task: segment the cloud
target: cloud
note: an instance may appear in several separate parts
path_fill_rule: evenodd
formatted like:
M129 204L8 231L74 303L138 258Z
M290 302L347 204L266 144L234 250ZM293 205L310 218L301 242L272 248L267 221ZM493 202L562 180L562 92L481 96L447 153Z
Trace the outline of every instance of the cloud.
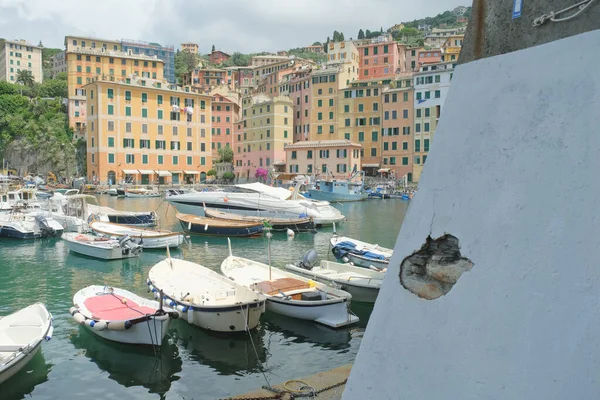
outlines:
M359 29L384 29L399 22L434 15L462 4L469 5L469 0L259 0L253 2L242 0L198 1L124 0L0 0L0 36L10 39L23 38L32 43L42 40L46 46L63 47L64 35L77 35L111 39L127 38L177 45L189 41L199 43L202 52L207 53L213 44L219 49L229 52L250 52L273 51L310 45L315 41L323 41L336 30L344 33L346 38L356 38Z

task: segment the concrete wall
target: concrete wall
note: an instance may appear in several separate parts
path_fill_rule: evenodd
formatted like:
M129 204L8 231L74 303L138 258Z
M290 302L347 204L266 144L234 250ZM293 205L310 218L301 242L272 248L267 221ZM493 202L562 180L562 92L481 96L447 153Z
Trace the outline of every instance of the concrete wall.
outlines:
M600 399L600 271L598 261L600 230L597 208L600 186L597 175L600 168L600 113L600 53L591 50L600 42L600 30L520 51L460 65L455 72L454 79L438 129L438 135L416 195L412 201L397 240L393 257L344 394L344 399L400 399L404 400L461 399ZM399 266L403 259L422 247L428 234L435 238L447 233L457 236L462 254L475 264L470 271L464 273L446 296L427 301L406 290L399 281Z

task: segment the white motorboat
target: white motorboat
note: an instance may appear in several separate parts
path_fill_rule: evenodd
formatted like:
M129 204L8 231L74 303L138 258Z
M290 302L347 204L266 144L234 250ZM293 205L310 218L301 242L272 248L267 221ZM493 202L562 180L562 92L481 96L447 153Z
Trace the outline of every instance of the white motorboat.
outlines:
M184 235L180 233L166 230L155 230L145 229L99 221L92 221L89 225L90 229L99 236L120 238L126 235L133 239L145 249L164 249L168 247L175 248L184 243Z
M316 265L317 254L313 249L304 256L303 260L295 264L288 264L284 268L289 271L320 282L330 286L339 288L351 294L353 301L368 303L374 303L378 295L385 274L382 272L324 260L318 265Z
M259 262L231 255L231 250L230 255L221 263L221 272L226 276L236 282L253 290L267 298L267 309L272 312L300 319L314 321L333 328L337 328L358 322L359 318L349 311L350 303L352 297L349 293L303 277L299 275L275 268Z
M159 297L159 291L163 292L166 304L180 312L183 318L189 323L211 331L228 332L237 332L253 329L257 326L261 315L265 310L265 297L203 266L187 261L179 259L173 259L169 257L165 260L150 268L148 281L149 289L154 293L155 297Z
M36 303L11 314L0 318L0 384L7 380L21 370L33 357L39 350L43 341L48 341L52 336L53 331L52 320L52 316L42 303Z
M57 192L50 198L40 204L43 210L50 213L49 215L63 226L66 232L71 232L86 233L89 229L87 222L90 212L88 208L88 204L97 205L97 200L95 196L89 195L81 195L76 193L71 195L67 194L62 194Z
M125 189L125 197L132 198L146 198L159 197L161 196L159 192L150 189L144 188L133 188L129 189Z
M62 234L62 239L65 240L70 251L92 257L107 260L115 260L136 257L142 251L142 247L136 243L128 236L124 236L118 239L113 239L84 234L80 234L71 232Z
M0 237L23 239L30 239L52 237L60 236L64 230L63 226L52 218L45 216L44 213L34 212L25 213L16 212L12 213L0 213Z
M292 192L282 188L275 188L257 183L245 185L237 185L233 188L228 186L226 190L193 192L185 194L167 196L166 200L174 206L180 213L204 216L204 206L227 212L243 215L270 218L313 218L315 225L321 226L343 221L345 217L335 208L327 202L312 201L299 195L292 200Z
M142 227L152 227L157 225L158 219L156 212L152 211L145 212L125 211L116 210L109 207L88 203L88 218L91 222L91 218L105 222Z
M332 248L332 252L336 258L346 263L350 263L357 266L367 268L372 268L378 270L386 270L393 252L393 250L374 244L363 242L362 241L334 234L330 241Z
M156 301L143 298L126 290L104 286L97 286L93 285L80 290L73 297L74 306L70 309L70 313L74 320L95 334L105 339L121 343L160 346L169 328L172 319L178 318L178 313L172 309L164 308Z

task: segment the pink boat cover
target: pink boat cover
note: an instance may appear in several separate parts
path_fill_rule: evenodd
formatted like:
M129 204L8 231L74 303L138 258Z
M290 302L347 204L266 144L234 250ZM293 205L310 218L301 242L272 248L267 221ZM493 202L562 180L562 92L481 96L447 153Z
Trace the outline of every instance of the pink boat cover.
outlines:
M85 307L91 312L94 319L99 320L117 321L128 320L138 318L148 314L154 314L156 309L145 306L140 306L134 301L115 294L106 294L87 298L84 302Z

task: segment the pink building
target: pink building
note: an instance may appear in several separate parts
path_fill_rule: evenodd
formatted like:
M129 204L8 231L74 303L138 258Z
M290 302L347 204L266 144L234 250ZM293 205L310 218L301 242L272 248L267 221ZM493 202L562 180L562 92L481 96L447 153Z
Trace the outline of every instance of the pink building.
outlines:
M405 71L419 71L419 55L420 51L424 50L423 47L405 47Z
M423 49L418 52L418 56L417 67L428 64L436 64L442 62L442 53L441 49L435 49L427 50Z
M183 76L183 84L191 86L197 89L202 93L208 93L212 87L213 87L229 83L231 86L231 75L232 71L221 69L207 68L205 69L195 69Z
M327 140L325 141L303 141L285 146L286 158L286 172L290 173L307 174L314 174L318 177L325 177L339 179L348 179L353 170L360 171L362 167L361 156L362 145L346 140Z
M290 80L289 95L292 100L294 117L293 130L293 142L304 141L308 140L311 120L311 102L312 98L311 93L311 68L307 68L296 72L292 75Z
M360 58L359 80L364 80L388 77L393 77L398 69L400 59L398 47L396 41L375 41L358 47Z
M211 64L213 64L217 65L222 63L226 60L230 59L231 57L230 55L221 51L214 51L210 53L209 59Z
M239 105L224 96L218 94L214 96L212 104L212 126L211 130L212 146L212 153L213 159L218 158L218 150L223 147L231 147L233 150L234 132L234 125L239 113Z

